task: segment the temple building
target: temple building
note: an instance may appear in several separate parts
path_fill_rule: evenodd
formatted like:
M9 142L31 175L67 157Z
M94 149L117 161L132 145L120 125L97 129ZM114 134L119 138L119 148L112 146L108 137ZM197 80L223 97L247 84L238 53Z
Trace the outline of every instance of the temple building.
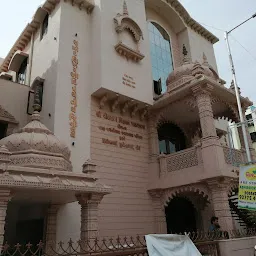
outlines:
M237 194L239 169L233 165L225 129L221 129L220 121L240 122L233 87L229 88L219 76L213 46L219 39L193 19L177 0L47 0L36 11L31 21L25 28L3 61L0 68L0 244L6 243L49 241L64 241L100 237L134 236L152 233L177 233L209 229L211 216L217 216L223 230L233 230L254 225L241 213L232 197ZM236 162L245 162L244 140L240 140L241 149L233 149ZM244 112L252 103L248 98L240 96ZM250 139L251 155L256 156ZM238 135L242 138L242 132L238 129Z

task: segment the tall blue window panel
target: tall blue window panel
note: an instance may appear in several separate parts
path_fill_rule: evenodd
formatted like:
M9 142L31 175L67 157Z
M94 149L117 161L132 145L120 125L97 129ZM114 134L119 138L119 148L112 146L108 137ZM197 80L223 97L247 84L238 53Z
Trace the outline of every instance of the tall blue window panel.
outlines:
M150 40L151 59L152 65L153 80L158 81L161 77L162 85L162 93L166 92L167 88L166 87L166 81L169 75L173 70L173 64L171 48L170 39L168 34L167 33L161 26L154 22L149 22L148 25Z

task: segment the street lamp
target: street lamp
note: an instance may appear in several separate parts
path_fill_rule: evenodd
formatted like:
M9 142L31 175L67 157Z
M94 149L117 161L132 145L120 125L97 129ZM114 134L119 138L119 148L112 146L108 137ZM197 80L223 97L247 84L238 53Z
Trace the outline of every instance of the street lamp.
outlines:
M229 58L232 74L235 90L236 97L238 108L239 115L241 124L242 126L242 130L245 147L247 158L248 163L250 163L252 162L250 152L247 134L246 130L246 126L244 120L244 114L242 110L241 104L239 91L238 88L236 76L234 64L232 56L228 37L230 33L251 19L256 17L256 13L249 18L232 29L228 31L225 32L225 38L227 45L227 49L229 54Z

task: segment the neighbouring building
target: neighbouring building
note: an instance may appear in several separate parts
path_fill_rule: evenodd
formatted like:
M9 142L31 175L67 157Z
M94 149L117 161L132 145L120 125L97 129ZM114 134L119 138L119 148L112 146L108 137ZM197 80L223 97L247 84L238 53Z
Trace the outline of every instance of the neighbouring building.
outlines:
M256 109L255 106L252 106L248 107L245 113L246 115L246 119L248 122L248 128L252 142L253 147L256 151L256 111L255 113Z
M241 224L250 227L254 226L239 211L231 196L238 191L238 169L231 164L225 131L218 126L223 119L239 122L234 89L225 87L225 82L219 77L213 47L218 39L193 19L177 0L72 0L47 0L36 12L32 20L23 31L0 66L0 183L0 243L35 242L41 239L47 242L81 238L131 236L159 233L208 230L211 216L218 215L220 224L224 230L234 230ZM246 158L242 142L241 149L234 154L241 163ZM249 99L241 96L243 110L253 104ZM250 143L253 158L255 153Z

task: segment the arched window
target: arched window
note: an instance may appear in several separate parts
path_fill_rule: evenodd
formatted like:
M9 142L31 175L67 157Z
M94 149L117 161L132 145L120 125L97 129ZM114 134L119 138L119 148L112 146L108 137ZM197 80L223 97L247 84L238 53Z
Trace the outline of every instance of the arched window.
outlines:
M159 127L158 131L159 149L160 153L169 154L179 151L184 150L186 147L186 139L184 134L180 128L174 124L170 123L166 123Z
M153 22L149 22L148 25L150 41L151 58L152 66L153 80L158 82L160 78L161 79L162 89L162 93L166 92L166 82L167 78L169 75L173 70L173 63L171 49L170 38L166 31L159 25L157 23Z

